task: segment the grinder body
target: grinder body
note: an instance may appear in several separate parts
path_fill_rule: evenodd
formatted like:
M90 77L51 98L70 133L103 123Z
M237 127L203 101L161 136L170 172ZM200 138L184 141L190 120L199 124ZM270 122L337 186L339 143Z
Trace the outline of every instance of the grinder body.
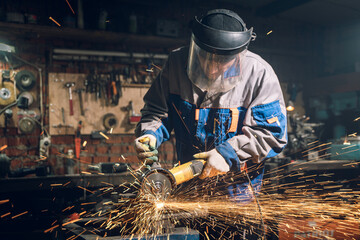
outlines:
M149 171L145 176L142 182L142 192L146 194L152 194L158 199L160 198L164 200L170 195L175 186L188 181L198 176L202 173L203 168L206 161L202 160L193 160L168 170L161 168L155 168Z

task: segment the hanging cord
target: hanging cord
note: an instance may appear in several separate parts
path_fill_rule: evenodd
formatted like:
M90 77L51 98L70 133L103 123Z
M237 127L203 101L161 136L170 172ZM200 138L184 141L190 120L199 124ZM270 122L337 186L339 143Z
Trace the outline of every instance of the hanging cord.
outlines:
M261 206L256 196L256 193L253 186L250 178L247 171L245 171L245 174L247 178L252 191L256 202L257 204L260 215L260 218L262 230L263 231L262 234L262 239L265 240L266 238L265 224L264 224L262 211Z

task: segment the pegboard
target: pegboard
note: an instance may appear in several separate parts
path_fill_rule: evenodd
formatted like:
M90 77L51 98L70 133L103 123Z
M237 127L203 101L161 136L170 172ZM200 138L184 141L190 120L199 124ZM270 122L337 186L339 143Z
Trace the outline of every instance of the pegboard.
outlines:
M142 100L150 85L129 84L122 86L122 95L117 106L106 105L104 98L96 100L95 94L91 93L82 92L84 116L81 115L80 110L79 95L74 91L77 89L84 88L84 81L87 76L84 74L58 73L49 73L49 115L50 135L74 135L80 119L82 122L81 134L90 134L94 131L100 131L105 130L103 123L103 116L106 114L111 113L115 115L118 121L117 126L112 131L113 134L122 134L126 133L130 134L134 133L135 124L130 124L129 119L129 112L124 109L128 106L130 101L132 101L133 110L135 114L140 114L140 111L144 104ZM76 86L72 87L73 107L74 114L70 117L69 97L69 90L64 85L68 82L74 82ZM69 127L58 127L62 125L66 125Z

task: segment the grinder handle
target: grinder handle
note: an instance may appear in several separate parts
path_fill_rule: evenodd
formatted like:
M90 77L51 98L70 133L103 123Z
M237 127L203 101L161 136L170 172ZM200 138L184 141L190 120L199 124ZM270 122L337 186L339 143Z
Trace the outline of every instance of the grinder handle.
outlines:
M174 177L177 185L190 180L198 176L202 173L204 166L206 162L205 160L193 160L178 166L170 170Z

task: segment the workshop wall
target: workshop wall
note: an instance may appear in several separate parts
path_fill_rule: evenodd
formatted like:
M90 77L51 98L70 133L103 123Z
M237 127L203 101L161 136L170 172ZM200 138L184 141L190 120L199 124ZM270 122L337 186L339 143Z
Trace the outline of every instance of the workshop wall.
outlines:
M15 53L30 62L43 67L44 85L41 90L44 96L43 102L44 110L43 119L45 128L49 128L52 123L49 119L51 109L49 99L49 73L88 74L92 72L105 73L121 69L131 69L123 66L132 64L131 60L127 63L123 63L116 57L103 58L71 59L58 55L61 58L54 59L54 49L87 49L114 52L141 52L166 54L172 49L187 44L189 35L188 24L193 15L206 9L218 7L215 3L200 5L196 7L178 2L173 6L169 1L168 6L159 6L155 4L140 8L134 5L109 7L109 16L110 22L101 30L94 21L98 16L87 13L84 29L77 29L76 20L67 21L68 14L52 15L64 25L59 27L49 20L47 14L57 7L57 3L47 2L43 5L39 4L33 13L39 16L38 20L34 25L30 24L4 23L5 19L0 17L0 41L17 47ZM322 71L324 63L320 61L324 55L321 45L323 29L303 23L290 23L276 18L259 18L251 15L250 9L238 9L227 2L220 7L232 9L239 12L249 27L254 27L257 37L256 41L250 44L250 50L259 54L272 65L280 80L283 85L298 84L300 90L302 84L309 83ZM112 161L128 162L134 167L139 165L133 147L134 136L129 131L124 134L108 134L109 139L94 139L88 134L82 135L82 142L87 141L87 145L82 150L80 157L71 171L77 172L86 170L86 165ZM20 134L17 129L17 120L14 116L14 122L8 127L6 137L0 137L0 147L7 145L3 152L14 159L11 165L12 169L27 166L34 166L40 163L39 144L42 133L38 127L32 134ZM65 174L71 172L66 167L68 163L68 150L74 150L74 128L67 135L51 136L51 146L49 160L55 174ZM172 165L176 158L174 154L174 139L160 148L160 159L168 166ZM162 32L157 27L157 20L164 20L165 25L178 26L177 31L171 33L172 27L168 27L170 32ZM138 24L138 29L130 29L130 16L133 12L137 16ZM148 84L148 82L132 79L136 84ZM6 63L2 63L2 69L10 69ZM289 98L286 88L284 88L286 102ZM60 91L64 96L64 102L67 100L64 89ZM97 11L101 8L88 8L89 11ZM146 68L134 68L138 73ZM118 8L124 14L116 14ZM64 6L64 11L68 11L68 5ZM39 95L40 89L36 88L36 94ZM3 119L0 119L0 129L3 123ZM177 11L168 11L175 8ZM153 16L162 16L157 19ZM157 64L161 67L161 61ZM298 99L302 97L300 93Z
M78 161L76 158L73 164L75 168L72 170L76 173L84 171L86 172L88 164L96 164L105 162L114 162L127 163L133 168L137 168L142 164L137 158L133 143L135 139L134 134L123 134L121 135L108 135L109 139L93 139L89 136L84 136L81 141L87 141L86 147L83 147ZM49 160L54 170L54 173L60 175L69 173L69 169L67 169L68 154L69 150L74 150L74 136L57 136L52 139L51 156ZM167 168L171 168L175 159L175 142L173 138L159 147L159 158L163 167Z
M82 148L79 160L69 154L69 150L75 153L74 135L75 131L73 127L66 135L55 135L51 136L51 147L49 152L49 156L46 160L40 156L39 146L41 137L44 134L37 125L35 129L31 134L25 134L18 131L17 124L17 117L15 113L13 119L5 130L3 123L3 119L1 119L0 127L4 134L0 134L0 153L4 153L11 158L11 170L26 168L49 164L53 174L68 174L73 173L86 172L88 164L96 164L104 162L117 162L128 163L131 167L136 168L141 165L136 156L133 144L135 137L130 132L134 128L135 124L127 124L130 129L128 134L106 134L110 139L93 139L88 133L81 136L82 143L87 142L86 146ZM44 113L43 118L45 128L52 124L49 120L50 113L49 102L49 83L48 74L49 72L81 74L88 74L95 68L100 72L106 72L116 69L122 69L125 65L114 62L109 63L82 62L78 63L65 61L49 61L50 54L49 50L56 48L78 48L83 49L96 48L96 44L92 44L87 42L78 42L61 39L51 40L38 39L35 37L26 38L9 35L1 35L0 41L16 46L16 54L20 56L24 59L40 66L44 69L43 76L44 77L43 96ZM159 148L159 158L165 168L170 168L176 160L174 153L175 149L174 147L175 141L172 139ZM101 47L102 50L123 50L122 46L120 46L115 43ZM33 93L34 96L38 96L40 92L39 85L39 78L37 78L36 88ZM128 100L120 104L116 110L120 112L120 107L128 105ZM139 95L132 96L137 103L140 100ZM9 65L2 64L2 70L9 69ZM66 101L66 92L59 89L59 93L64 92L63 100ZM36 69L28 69L36 74ZM139 113L138 108L135 113Z

